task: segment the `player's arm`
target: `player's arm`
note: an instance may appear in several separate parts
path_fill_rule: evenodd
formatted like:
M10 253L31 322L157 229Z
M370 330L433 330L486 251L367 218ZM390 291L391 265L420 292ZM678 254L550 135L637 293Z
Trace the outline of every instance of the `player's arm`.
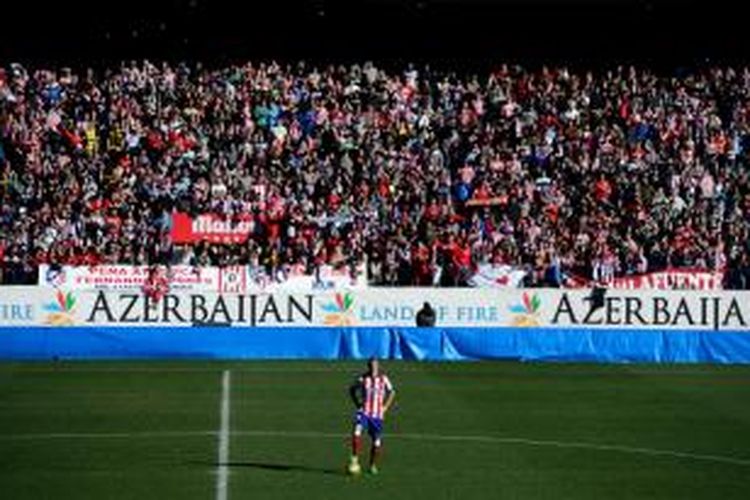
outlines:
M387 395L383 405L383 413L387 413L392 404L395 399L395 390L390 390Z
M392 404L395 399L396 392L395 389L388 378L386 378L386 394L387 392L386 398L383 404L383 410L384 414L387 413Z
M350 398L357 409L361 408L363 404L361 393L362 393L362 386L361 379L357 379L357 381L350 386L349 391Z

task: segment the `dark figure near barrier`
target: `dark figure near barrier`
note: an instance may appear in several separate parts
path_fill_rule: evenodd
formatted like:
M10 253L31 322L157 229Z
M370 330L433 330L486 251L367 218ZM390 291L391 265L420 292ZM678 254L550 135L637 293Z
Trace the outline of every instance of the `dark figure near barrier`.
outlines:
M588 298L590 302L590 309L595 310L604 307L605 303L605 297L607 290L605 287L595 286L592 290L591 294Z
M416 323L417 327L431 327L435 326L436 320L436 315L434 310L429 303L430 302L425 302L421 310L417 312L416 319Z

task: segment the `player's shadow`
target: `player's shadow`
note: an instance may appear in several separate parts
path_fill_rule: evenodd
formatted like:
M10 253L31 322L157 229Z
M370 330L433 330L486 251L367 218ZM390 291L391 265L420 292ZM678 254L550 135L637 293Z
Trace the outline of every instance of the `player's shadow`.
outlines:
M208 463L203 462L199 465L209 465L216 467L223 465L230 468L246 468L282 472L301 472L340 476L345 475L343 469L341 470L326 468L313 467L305 465L293 464L270 463L264 462L229 462L222 464L216 462Z
M231 462L226 465L231 468L251 468L265 470L284 472L302 472L317 473L329 475L343 475L343 470L338 470L327 468L312 467L307 465L291 464L268 463L260 462Z

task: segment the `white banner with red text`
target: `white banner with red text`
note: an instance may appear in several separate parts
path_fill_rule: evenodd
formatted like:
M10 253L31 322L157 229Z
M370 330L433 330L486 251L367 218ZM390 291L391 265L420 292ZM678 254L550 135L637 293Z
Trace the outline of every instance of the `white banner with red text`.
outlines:
M321 266L316 275L305 275L298 269L283 270L270 277L264 272L259 272L248 266L206 267L197 267L185 265L176 265L160 268L168 277L170 290L209 293L243 293L250 291L298 290L303 291L360 289L367 286L363 267L357 270L356 276L352 277L348 269L336 269L331 266ZM149 277L149 266L111 265L87 266L67 266L55 267L47 265L40 265L38 285L49 288L83 291L141 291Z

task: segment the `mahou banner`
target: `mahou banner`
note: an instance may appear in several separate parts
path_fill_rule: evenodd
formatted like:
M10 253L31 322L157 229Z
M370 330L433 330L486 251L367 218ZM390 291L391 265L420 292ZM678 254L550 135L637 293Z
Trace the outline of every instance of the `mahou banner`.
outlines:
M172 230L171 234L173 242L177 244L196 243L203 241L219 244L237 244L246 242L253 229L252 222L248 221L238 221L211 213L199 215L194 218L185 213L175 212L172 216Z

